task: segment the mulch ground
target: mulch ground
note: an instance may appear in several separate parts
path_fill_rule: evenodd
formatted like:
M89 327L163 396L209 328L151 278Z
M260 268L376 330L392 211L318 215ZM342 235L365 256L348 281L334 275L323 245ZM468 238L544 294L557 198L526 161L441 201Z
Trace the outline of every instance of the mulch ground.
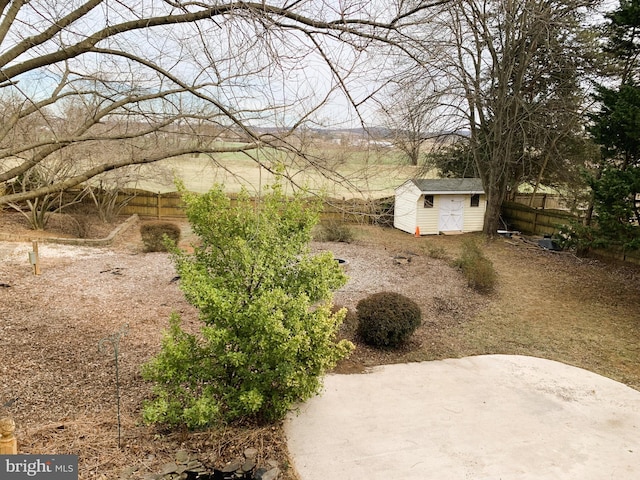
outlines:
M0 378L0 416L11 415L17 422L21 453L79 453L81 479L143 478L156 472L182 448L211 466L220 467L249 447L259 449L258 462L277 461L285 479L297 479L289 464L282 425L224 427L204 432L164 431L141 423L140 406L151 394L150 386L140 378L140 366L157 352L171 312L179 312L188 328L198 329L197 312L184 299L174 279L175 270L167 253L143 253L138 224L117 238L110 247L95 248L40 244L42 275L35 276L26 258L31 242L0 242ZM481 245L499 274L496 292L482 296L468 287L461 273L450 264L460 252L462 237L413 237L397 230L360 226L354 243L313 243L313 249L334 251L334 256L348 260L349 283L335 295L335 303L353 311L358 300L371 293L386 290L407 294L422 307L424 322L409 344L397 351L381 351L367 347L357 340L353 316L342 326L341 335L354 341L358 347L352 356L337 367L336 373L358 373L373 365L494 353L533 355L561 361L603 374L640 390L640 272L637 268L544 251L525 242L501 240ZM32 235L25 222L14 214L0 213L0 231ZM73 221L59 217L42 236L75 236ZM117 224L96 226L91 236L104 238ZM116 382L120 388L120 447L118 441ZM191 240L188 225L181 223L184 235L182 246L187 249ZM116 377L116 345L118 349L118 369Z

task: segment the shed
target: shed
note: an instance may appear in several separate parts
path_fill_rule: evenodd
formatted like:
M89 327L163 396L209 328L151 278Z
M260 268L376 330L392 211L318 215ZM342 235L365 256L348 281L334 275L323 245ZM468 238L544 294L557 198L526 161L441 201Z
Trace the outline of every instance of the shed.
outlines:
M412 234L419 232L420 235L446 233L462 233L478 231L482 231L486 206L486 198L481 179L475 178L446 178L442 179L410 179L395 189L394 227Z

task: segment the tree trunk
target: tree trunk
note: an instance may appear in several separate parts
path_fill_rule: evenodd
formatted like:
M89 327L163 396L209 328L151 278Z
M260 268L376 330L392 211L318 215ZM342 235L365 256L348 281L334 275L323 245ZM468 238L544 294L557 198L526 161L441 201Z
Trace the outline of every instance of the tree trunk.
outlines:
M420 154L420 145L414 142L411 146L410 149L410 157L411 165L414 166L418 166L419 162Z
M500 219L502 203L503 203L503 193L491 189L485 193L487 193L487 207L484 220L483 233L490 238L497 236L497 230L501 229L502 225Z
M497 236L497 231L504 228L500 218L502 205L506 197L508 180L505 175L499 175L495 179L495 172L489 171L490 175L483 178L483 185L487 199L487 205L483 227L483 232L487 237L492 238Z

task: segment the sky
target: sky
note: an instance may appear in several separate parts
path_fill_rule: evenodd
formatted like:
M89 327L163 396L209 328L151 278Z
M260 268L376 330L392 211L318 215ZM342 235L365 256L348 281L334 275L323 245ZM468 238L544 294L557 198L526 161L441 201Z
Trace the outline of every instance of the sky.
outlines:
M351 103L358 103L364 118L373 118L377 107L371 102L360 103L376 89L382 70L378 61L365 51L356 49L328 37L315 36L319 44L314 45L306 34L290 29L285 35L278 29L255 20L236 15L193 24L158 27L128 33L100 43L99 47L119 49L152 61L188 83L199 86L223 105L239 114L240 110L251 111L247 115L251 122L260 121L289 125L311 111L310 122L326 126L357 126L359 120ZM106 0L103 4L72 25L50 42L32 48L16 59L15 63L52 52L59 45L68 46L107 25L136 17L140 11L155 12L167 5L160 0L140 0L128 4L130 10L124 10L121 2ZM86 54L69 62L68 66L75 74L99 77L115 90L134 85L141 89L170 83L151 70L115 57L93 54ZM8 35L2 43L3 52L24 37L44 31L57 18L69 12L80 1L56 2L33 0L23 8ZM40 98L54 88L67 65L58 64L39 71L32 71L22 76L17 90L32 98ZM308 0L306 9L321 4L334 10L344 4L344 0ZM373 2L355 1L359 8ZM350 91L351 99L344 94L344 87ZM314 110L320 103L324 103L323 109Z
M359 127L361 119L373 124L382 124L377 105L370 97L394 73L393 59L377 54L376 50L357 49L328 36L316 36L317 44L299 30L278 28L236 12L235 15L189 24L150 28L121 35L100 43L99 47L119 49L151 61L187 83L198 87L222 106L251 124L291 125L309 113L307 125L321 127ZM161 0L135 0L126 4L115 0L106 1L65 30L52 42L37 46L24 53L16 62L50 52L58 45L67 46L106 26L141 16L139 12L154 13L168 9L168 3ZM139 91L157 87L161 82L166 86L176 86L150 69L117 57L93 54L87 54L70 62L68 66L77 74L100 77L112 94L135 86ZM52 2L46 0L33 0L24 6L2 45L2 52L21 38L44 31L52 22L83 2L79 0ZM66 65L58 64L45 70L24 75L18 89L27 96L38 98L54 88ZM385 10L386 2L358 0L307 0L300 4L302 9L316 14L321 7L332 17L349 2L354 6L346 12L361 12L368 8ZM181 97L182 106L198 104L193 101L187 102ZM608 0L604 3L610 8L616 3ZM352 103L358 104L360 116L355 111ZM158 102L153 108L168 108Z

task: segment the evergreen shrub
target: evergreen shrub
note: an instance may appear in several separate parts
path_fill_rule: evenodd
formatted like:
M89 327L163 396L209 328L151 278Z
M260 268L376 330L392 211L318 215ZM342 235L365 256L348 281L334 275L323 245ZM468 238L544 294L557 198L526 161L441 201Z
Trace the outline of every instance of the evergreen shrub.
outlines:
M421 309L413 300L401 294L393 292L378 292L359 301L356 307L358 322L358 335L366 344L378 347L396 347L406 342L414 332L421 324Z
M316 394L321 389L323 375L354 348L348 341L337 341L336 335L346 312L332 309L332 292L344 285L348 279L330 252L314 254L310 251L311 231L317 222L321 202L310 202L301 192L289 197L280 184L274 184L262 195L259 210L245 190L232 202L220 185L204 195L183 193L189 221L200 241L191 254L173 248L174 259L181 278L180 286L188 301L199 309L201 324L199 333L183 330L179 315L173 315L159 354L142 367L144 379L154 382L155 399L145 404L143 415L147 422L198 428L225 422L239 421L270 422L282 419L292 407Z
M354 239L354 234L352 229L348 223L339 220L332 219L323 221L320 223L316 237L318 241L351 243Z

